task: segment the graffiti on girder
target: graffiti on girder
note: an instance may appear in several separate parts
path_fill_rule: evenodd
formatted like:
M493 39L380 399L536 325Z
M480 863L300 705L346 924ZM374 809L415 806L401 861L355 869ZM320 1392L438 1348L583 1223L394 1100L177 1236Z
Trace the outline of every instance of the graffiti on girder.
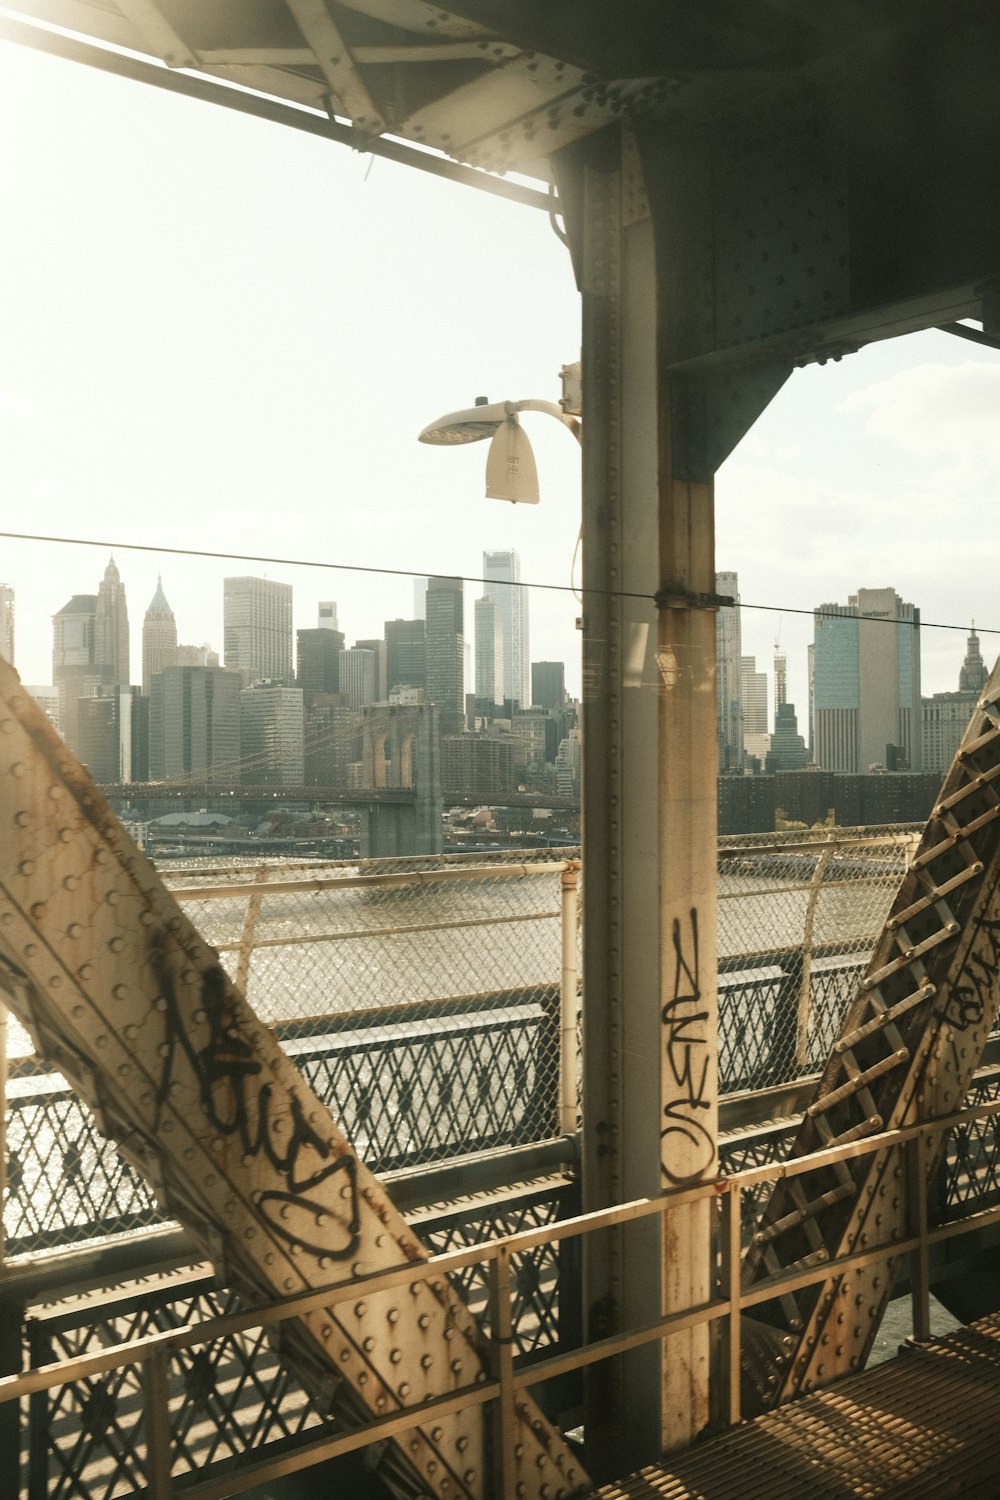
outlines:
M279 1177L281 1186L260 1188L253 1196L258 1210L277 1237L317 1257L345 1260L354 1256L360 1243L360 1215L357 1187L357 1160L348 1152L331 1159L331 1148L309 1123L294 1090L281 1099L271 1081L259 1082L263 1067L250 1042L240 1033L228 998L227 977L219 965L210 966L202 973L195 1020L209 1032L203 1046L195 1046L179 999L171 963L160 941L154 941L149 954L161 988L157 1010L163 1015L163 1039L158 1049L162 1060L157 1090L157 1127L182 1060L186 1062L197 1083L201 1105L208 1122L220 1140L234 1140L246 1166L265 1161ZM340 1246L316 1238L316 1229L330 1223L329 1207L309 1196L337 1174L343 1174L350 1206L341 1223L346 1230L347 1240ZM321 1164L310 1169L307 1163L310 1152Z

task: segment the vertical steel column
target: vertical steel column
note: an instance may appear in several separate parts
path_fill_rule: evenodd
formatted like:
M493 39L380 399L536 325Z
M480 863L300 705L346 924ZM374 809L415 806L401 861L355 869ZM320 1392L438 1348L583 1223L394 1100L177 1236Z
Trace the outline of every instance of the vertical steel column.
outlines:
M561 874L561 952L560 1007L559 1106L559 1131L565 1135L573 1135L577 1128L577 1049L578 963L577 952L578 930L578 861L569 861Z
M6 1257L3 1209L6 1202L7 1172L7 1104L6 1091L8 1071L7 1051L8 1047L8 1010L2 999L0 999L0 1279L2 1279Z
M660 559L668 604L659 617L659 815L662 1031L660 1049L662 1187L668 1190L717 1171L717 927L716 894L717 839L715 637L715 611L685 602L689 595L714 595L714 498L712 481L679 480L672 471L670 416L665 411L662 425ZM662 1443L666 1450L691 1441L709 1419L710 1330L703 1325L667 1340L664 1347ZM704 1200L667 1216L664 1249L664 1311L677 1310L711 1298L714 1278L712 1204Z
M587 413L584 436L584 834L588 874L584 886L584 1204L587 1208L652 1194L715 1169L716 1113L715 1016L715 620L691 596L714 594L714 533L711 483L677 479L672 452L672 390L658 370L660 297L655 236L637 155L627 134L592 151L582 177L583 364ZM596 1475L652 1458L664 1447L690 1439L708 1418L708 1334L694 1331L668 1340L660 1378L655 1350L639 1351L591 1380L586 1421L589 1469ZM708 1205L675 1217L662 1249L653 1220L599 1239L585 1249L585 1312L592 1337L706 1297L711 1275Z

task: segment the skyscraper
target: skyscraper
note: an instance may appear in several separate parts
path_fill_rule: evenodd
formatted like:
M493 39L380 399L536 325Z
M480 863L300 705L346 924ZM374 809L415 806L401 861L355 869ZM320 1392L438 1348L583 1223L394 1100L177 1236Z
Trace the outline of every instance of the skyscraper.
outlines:
M426 630L426 688L429 701L439 708L441 735L461 733L465 726L464 681L464 632L463 581L454 577L432 577L428 580Z
M111 674L110 681L117 685L127 687L130 680L130 654L129 625L125 591L113 556L109 561L98 590L95 615L94 636L94 660L96 665L109 667Z
M100 687L113 683L111 666L95 662L95 633L97 606L97 595L74 595L53 618L53 683L59 692L59 717L62 734L74 753L81 754L78 705L80 699L94 696Z
M256 683L240 692L240 723L241 781L247 785L278 786L301 786L304 781L304 720L303 697L301 689L267 683Z
M922 744L924 769L943 775L949 768L966 730L988 675L987 667L982 658L978 637L973 627L967 641L967 649L960 673L958 691L936 693L922 700Z
M413 581L413 618L421 620L426 619L426 598L428 583L427 577L415 577Z
M14 591L12 586L0 583L0 655L13 665L15 640Z
M532 705L554 710L561 708L565 701L565 666L563 662L554 662L544 661L531 663L531 692Z
M357 710L376 701L376 672L377 666L375 654L367 649L356 647L339 652L339 691L347 696L350 708Z
M874 765L922 770L919 610L889 589L860 589L845 605L821 604L814 617L814 665L815 761L823 770L864 772Z
M719 608L716 613L716 652L717 664L716 687L718 771L741 770L743 765L743 739L741 641L738 580L736 572L718 572L715 576L716 592L734 598L735 606Z
M503 641L503 673L501 698L521 707L529 707L530 683L530 660L527 591L521 586L520 559L515 550L496 550L483 552L484 595L494 601L501 621Z
M777 730L778 710L787 703L787 655L779 649L778 643L776 641L774 656L774 698L775 726Z
M385 636L387 652L386 676L387 680L387 694L401 686L424 689L427 685L426 664L426 623L422 617L409 620L398 619L385 622Z
M369 701L373 703L384 702L387 698L387 646L384 638L357 639L354 648L371 652L374 660L374 673L373 696Z
M503 636L502 623L494 599L485 596L474 601L475 656L474 661L474 688L477 712L491 715L497 706L503 704Z
M299 629L296 634L296 686L303 691L305 708L310 708L318 694L333 694L340 691L339 656L344 647L344 633L332 628Z
M988 675L988 670L982 656L978 637L973 624L970 634L967 638L967 648L959 679L959 691L978 693L985 687Z
M224 783L238 780L240 763L240 674L223 668L171 665L152 677L149 716L149 773L152 780L199 777Z
M743 747L746 755L756 758L763 767L770 745L770 736L768 732L768 686L766 673L757 671L755 656L740 656L741 684L741 701L743 732Z
M336 603L332 601L321 601L318 606L317 624L318 628L336 631L339 629Z
M262 680L289 686L292 681L292 585L255 577L231 577L224 580L224 660L226 667L239 670L246 686Z
M162 579L158 575L157 588L144 616L142 632L142 693L149 697L153 677L166 667L174 664L177 645L177 631L175 617L162 589Z

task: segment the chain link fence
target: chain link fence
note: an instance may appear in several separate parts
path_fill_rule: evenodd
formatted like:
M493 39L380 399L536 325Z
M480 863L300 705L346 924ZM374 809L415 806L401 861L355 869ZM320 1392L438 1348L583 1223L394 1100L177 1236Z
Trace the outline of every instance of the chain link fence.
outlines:
M842 1014L865 967L922 829L896 825L879 828L728 837L720 840L718 893L720 1092L727 1094L788 1083L822 1069Z
M578 914L567 906L562 877L578 851L557 860L541 851L325 864L212 864L206 860L163 868L166 881L263 1020L273 1026L303 1073L375 1172L402 1171L479 1151L540 1141L572 1129L576 1114ZM916 830L896 828L724 838L719 849L720 1087L724 1095L792 1081L819 1069L903 873ZM96 1131L90 1115L64 1083L31 1055L29 1039L12 1024L6 1118L8 1173L4 1207L5 1254L17 1256L100 1239L155 1223L159 1216L148 1188Z

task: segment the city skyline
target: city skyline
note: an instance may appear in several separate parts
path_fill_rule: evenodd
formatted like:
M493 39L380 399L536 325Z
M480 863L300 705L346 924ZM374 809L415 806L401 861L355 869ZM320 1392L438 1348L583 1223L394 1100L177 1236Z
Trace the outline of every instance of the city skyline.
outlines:
M200 635L197 630L187 630L177 620L165 594L162 569L156 571L153 598L143 613L133 608L129 630L130 652L135 668L132 673L133 684L149 694L149 636L151 622L157 639L176 649L179 640L187 653L197 652L200 660L208 648L222 659L221 645L224 638L224 599L225 579L221 572L217 577L219 623L216 634L198 643L183 645L185 634L192 642ZM758 671L766 671L769 688L769 721L773 720L774 693L777 689L777 662L781 661L788 676L798 684L798 694L788 691L788 699L796 706L800 723L805 728L809 721L809 697L805 656L783 649L764 656L763 663L757 662ZM948 631L945 643L947 654L940 657L930 683L924 668L922 686L924 696L953 689L956 670L955 662L960 661L966 633L975 623L970 621ZM293 578L290 585L293 608L293 639L292 673L295 674L294 642L300 632L315 630L318 617L323 628L329 629L332 623L328 612L339 610L336 601L302 598ZM12 632L15 618L19 621L25 602L23 593L6 581L0 581L0 599L8 627ZM23 633L19 627L16 636L15 663L25 685L43 687L52 686L52 670L33 674L25 669ZM133 591L133 585L116 564L114 556L109 556L104 573L104 588L108 582L109 572L113 571L116 588L120 588L123 598ZM49 630L47 647L36 646L32 659L36 664L46 656L51 663L53 621L62 610L57 610L44 616ZM421 585L426 588L426 579L400 578L399 599L405 603L407 596ZM739 641L746 614L738 605L736 610L719 610L719 620L733 615L739 620L734 640ZM346 647L371 645L360 633L350 639L352 631L341 632ZM400 617L382 621L383 634L374 639L388 641L388 626L412 623ZM567 689L573 697L579 697L579 691L572 692L569 675L576 664L571 660L566 663ZM738 587L731 581L739 577L733 573L719 573L716 580L725 580L727 588ZM474 668L471 674L466 665L466 693L474 692ZM100 595L100 584L96 595L83 595L77 589L71 597L92 599L95 605ZM814 619L817 611L832 606L820 605L808 613ZM720 682L724 648L719 644ZM466 606L466 623L472 623L473 612ZM158 659L163 646L153 646L158 668ZM85 559L97 549L80 549ZM145 574L146 570L143 559L138 561L138 570ZM133 556L126 551L126 567ZM805 643L805 652L811 649L812 641ZM740 658L747 660L747 653L740 651ZM126 605L125 620L129 619ZM265 577L258 582L269 582ZM142 661L142 671L137 670Z
M226 573L261 572L295 586L297 627L313 625L312 600L337 597L353 639L379 635L387 618L411 616L412 575L460 575L474 601L484 549L516 548L526 581L550 586L530 593L532 657L565 660L569 691L580 694L578 603L569 584L579 513L579 458L559 423L525 414L538 463L542 504L504 507L484 499L484 449L421 449L415 435L433 416L476 399L558 395L558 368L579 353L579 302L568 257L543 215L221 111L10 47L0 47L0 115L21 146L0 164L4 201L34 226L1 247L6 284L17 286L0 357L0 441L4 442L6 519L12 531L100 539L100 568L113 548L136 616L162 579L183 640L222 642L218 579ZM983 417L1000 396L1000 358L933 330L795 372L719 473L716 488L717 568L740 574L742 652L770 664L776 636L788 658L788 695L802 717L807 701L806 654L816 602L887 582L922 608L924 692L953 688L952 658L974 616L989 665L998 652L1000 612L993 608L1000 542L978 532L1000 477L1000 443ZM17 591L16 661L27 682L47 683L50 616L87 579L99 579L92 548L4 539L0 577ZM238 553L397 568L402 576L289 568L228 555ZM215 559L120 551L125 542L219 552ZM213 317L195 341L190 336L192 286ZM64 277L66 233L74 233L75 276ZM266 338L246 312L266 307ZM979 538L974 566L965 541L971 527ZM514 259L533 274L510 276Z

